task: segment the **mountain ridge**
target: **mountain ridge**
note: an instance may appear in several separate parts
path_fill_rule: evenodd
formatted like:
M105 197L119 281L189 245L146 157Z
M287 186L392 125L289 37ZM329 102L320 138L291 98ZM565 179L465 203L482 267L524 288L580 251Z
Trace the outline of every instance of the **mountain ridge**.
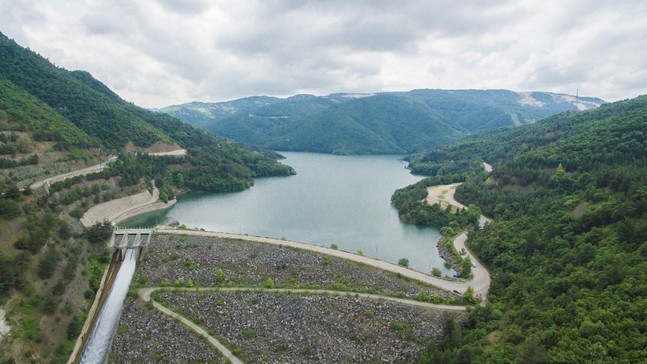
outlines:
M256 96L216 103L195 102L165 107L154 111L167 113L206 131L274 150L305 151L339 154L397 154L418 152L453 141L463 136L492 128L516 126L534 122L560 112L584 110L598 107L606 101L592 97L580 97L564 94L532 91L528 92L517 92L506 90L457 90L418 89L405 92L351 93L335 93L325 96L299 95L283 98L264 96ZM339 135L332 126L350 131L348 135ZM413 128L407 123L416 123Z

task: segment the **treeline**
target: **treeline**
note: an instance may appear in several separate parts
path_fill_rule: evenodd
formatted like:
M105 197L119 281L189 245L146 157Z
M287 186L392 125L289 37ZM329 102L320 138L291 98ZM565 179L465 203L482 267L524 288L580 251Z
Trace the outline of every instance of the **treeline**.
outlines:
M0 169L4 169L13 168L21 166L34 165L38 164L39 159L37 155L34 154L29 157L18 160L9 159L0 157Z
M188 189L196 191L217 192L229 192L240 191L253 185L253 179L257 177L282 176L291 175L295 173L293 169L261 154L227 143L217 145L188 149L188 154L184 156L151 156L147 154L120 156L114 164L109 167L105 173L116 176L121 176L120 185L124 186L135 185L143 179L149 181L154 179L158 187L167 188L160 193L166 192L170 199L173 187L179 190Z
M484 155L483 159L496 163L492 176L470 176L457 191L456 198L477 205L495 221L484 229L472 231L468 243L471 250L486 264L493 278L487 306L475 308L461 328L453 327L440 344L430 346L421 363L491 362L495 363L526 362L544 363L553 362L645 362L647 358L647 244L647 115L647 96L604 106L600 110L557 116L526 127L491 133L468 140L466 148ZM456 145L447 151L448 155L477 158ZM492 145L491 151L481 147L488 143Z
M596 137L589 128L591 121L609 117L607 124L613 123L613 119L620 117L617 113L636 113L630 107L616 104L604 104L600 108L581 112L565 112L545 119L540 122L526 125L521 128L500 128L469 136L446 147L415 155L410 158L410 167L412 171L420 171L420 174L433 175L447 173L435 173L439 168L448 169L454 169L461 166L471 166L460 173L474 172L480 168L473 161L482 160L496 167L500 164L510 162L518 156L556 142L565 143L564 139L581 135L578 140L587 139L595 143ZM575 158L559 158L567 170L573 170L572 166L567 164L579 165L580 161L576 150L569 151ZM620 141L624 138L640 139L640 135L618 134L616 129L614 138ZM544 163L552 163L552 168L556 168L555 160L539 158ZM607 159L603 150L597 149L594 153ZM574 143L572 147L586 145L586 141ZM535 158L532 153L521 156L531 160ZM607 135L600 135L602 140L608 140ZM620 143L625 150L629 145ZM644 102L637 98L631 102ZM588 155L593 158L593 153ZM498 173L497 167L494 172Z

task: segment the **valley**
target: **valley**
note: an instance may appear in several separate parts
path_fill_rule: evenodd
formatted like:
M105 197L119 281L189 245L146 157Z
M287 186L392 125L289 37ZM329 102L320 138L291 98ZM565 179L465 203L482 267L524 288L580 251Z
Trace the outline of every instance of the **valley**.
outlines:
M510 362L646 362L647 338L647 95L616 102L555 93L499 90L415 90L403 92L338 93L327 96L297 95L285 98L257 96L214 104L192 103L167 109L186 122L157 110L153 112L126 101L86 71L68 71L0 33L0 314L0 363L67 363L113 254L105 246L124 210L139 214L138 206L168 207L179 196L169 215L192 203L251 198L249 206L238 201L210 222L218 209L212 206L156 231L135 272L109 357L114 362L159 361L227 362L213 345L215 339L244 362L415 362L419 363ZM331 177L320 184L289 185L309 172L289 165L298 159L292 151L318 152L312 165ZM379 213L373 202L385 208L368 229L360 231L355 205ZM309 218L302 211L317 205L334 208L340 200L352 203L321 218ZM254 191L274 185L273 196L295 197L303 201L286 203L285 209ZM387 161L393 153L406 156L406 162L390 160L399 171L391 175L373 160ZM253 231L261 223L258 207L266 203L271 233ZM345 189L323 194L325 188L349 182L357 175L371 177ZM344 176L324 172L324 159L346 171ZM171 312L198 327L198 333L166 315ZM436 240L453 268L447 268L435 252ZM369 241L354 247L344 235L353 234ZM281 218L306 224L291 232ZM359 199L380 186L386 196ZM353 155L349 165L333 155ZM206 225L226 222L229 230ZM394 230L405 233L393 240L390 235ZM411 236L422 233L419 245ZM303 231L316 238L299 238Z

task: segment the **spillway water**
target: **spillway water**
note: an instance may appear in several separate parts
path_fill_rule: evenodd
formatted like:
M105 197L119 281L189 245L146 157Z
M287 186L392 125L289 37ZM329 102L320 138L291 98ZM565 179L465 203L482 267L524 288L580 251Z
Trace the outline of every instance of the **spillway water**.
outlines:
M106 299L85 346L79 363L90 364L99 364L104 362L110 346L111 339L121 311L130 284L136 268L137 257L137 253L136 249L128 249L125 257L112 285L112 287Z

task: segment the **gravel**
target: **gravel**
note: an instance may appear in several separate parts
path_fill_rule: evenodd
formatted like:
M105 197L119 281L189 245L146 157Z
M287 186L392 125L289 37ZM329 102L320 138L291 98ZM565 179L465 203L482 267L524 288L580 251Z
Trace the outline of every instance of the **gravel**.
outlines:
M275 287L342 290L338 295L307 293L234 292L220 291L158 291L153 297L201 326L218 338L245 362L275 363L382 362L415 362L431 341L439 340L447 319L464 320L466 313L414 306L396 302L355 296L352 292L363 292L402 297L414 297L421 291L446 303L460 299L443 291L372 267L317 253L259 243L208 237L172 235L154 235L145 253L134 280L139 286L186 285L189 280L196 286L240 286L263 288L270 277ZM147 307L142 301L127 300L109 358L115 362L220 362L224 359L202 339L179 323ZM224 274L223 280L217 278L220 269Z

